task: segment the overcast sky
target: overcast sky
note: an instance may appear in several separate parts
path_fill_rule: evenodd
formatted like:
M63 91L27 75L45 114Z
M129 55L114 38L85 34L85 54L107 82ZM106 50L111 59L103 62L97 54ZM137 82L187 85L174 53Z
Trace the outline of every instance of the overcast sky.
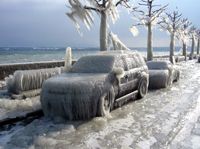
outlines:
M64 47L68 46L77 47L99 47L99 17L94 18L96 22L90 31L86 30L84 26L82 26L83 36L81 38L72 23L65 14L68 10L66 6L66 0L0 0L0 46L20 46L43 47ZM129 31L129 28L133 22L130 15L125 10L121 10L120 18L115 25L111 25L111 29L114 33L118 34L118 36L127 46L132 47L146 47L146 30L141 28L139 36L133 37ZM200 0L157 0L157 3L161 4L165 4L169 3L169 11L174 10L177 6L183 16L189 18L193 23L196 27L200 27ZM156 47L169 45L169 36L164 32L154 29L154 46Z

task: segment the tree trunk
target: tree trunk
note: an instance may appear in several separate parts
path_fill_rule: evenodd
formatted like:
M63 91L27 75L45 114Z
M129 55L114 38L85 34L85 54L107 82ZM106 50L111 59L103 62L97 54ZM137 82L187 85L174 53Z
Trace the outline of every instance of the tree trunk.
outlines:
M190 56L190 60L193 59L194 54L195 42L194 36L193 38L192 36L192 46Z
M185 62L187 59L187 50L186 43L183 42L183 56L185 56Z
M152 32L152 26L150 22L148 25L148 33L147 46L147 61L149 61L153 60L153 54L152 41L152 35L153 37Z
M106 12L102 11L101 13L101 17L100 30L100 51L107 51L107 16Z
M200 39L198 39L197 50L197 55L199 55L200 49Z
M174 54L175 46L174 48L175 42L175 37L173 32L170 37L171 38L170 43L170 61L173 65L175 63L174 58Z

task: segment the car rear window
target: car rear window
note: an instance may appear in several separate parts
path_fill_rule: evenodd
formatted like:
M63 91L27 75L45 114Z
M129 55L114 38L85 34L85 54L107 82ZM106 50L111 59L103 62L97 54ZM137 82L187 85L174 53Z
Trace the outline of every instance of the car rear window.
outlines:
M149 69L167 69L171 66L170 62L164 61L149 61L151 62L147 62L147 65Z
M114 62L114 58L113 56L101 55L96 55L92 56L86 56L79 59L73 66L71 70L71 72L80 73L107 73L111 71L112 71Z

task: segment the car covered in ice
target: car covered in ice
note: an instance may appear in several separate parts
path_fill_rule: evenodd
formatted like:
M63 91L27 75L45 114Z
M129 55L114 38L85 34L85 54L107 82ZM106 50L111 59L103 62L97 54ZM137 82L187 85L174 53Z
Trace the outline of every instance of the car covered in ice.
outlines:
M52 118L60 118L68 120L87 119L98 116L104 116L108 114L114 107L120 106L129 100L135 98L141 98L145 96L147 92L149 79L148 76L148 69L144 60L142 56L136 51L108 51L106 52L100 52L99 54L81 57L72 67L69 71L60 75L51 78L45 81L42 88L41 96L41 100L42 108L44 112L45 116Z
M168 61L150 61L146 63L148 64L147 65L149 70L149 89L154 89L165 88L169 86L174 82L179 80L180 74L180 72L178 68L170 62Z

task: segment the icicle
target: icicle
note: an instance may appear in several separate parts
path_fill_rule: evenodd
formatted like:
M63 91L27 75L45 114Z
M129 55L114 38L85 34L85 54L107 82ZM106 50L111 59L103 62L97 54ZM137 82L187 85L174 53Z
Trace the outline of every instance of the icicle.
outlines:
M72 51L70 47L69 46L66 50L65 60L64 71L67 71L71 68L72 64Z
M130 31L135 38L136 35L137 37L139 33L138 29L134 26L133 25L130 29Z
M82 21L89 31L91 27L94 22L93 15L91 11L84 8L84 7L80 2L79 0L69 0L69 5L70 3L71 7L70 6L68 7L72 10L71 11L70 13L66 13L67 16L72 20L75 25L76 28L79 33L80 33L80 27L78 23L79 20Z
M113 2L113 0L109 0L108 5L107 3L106 10L104 11L108 11L108 13L111 19L113 24L115 24L115 23L119 18L119 13L117 8Z

